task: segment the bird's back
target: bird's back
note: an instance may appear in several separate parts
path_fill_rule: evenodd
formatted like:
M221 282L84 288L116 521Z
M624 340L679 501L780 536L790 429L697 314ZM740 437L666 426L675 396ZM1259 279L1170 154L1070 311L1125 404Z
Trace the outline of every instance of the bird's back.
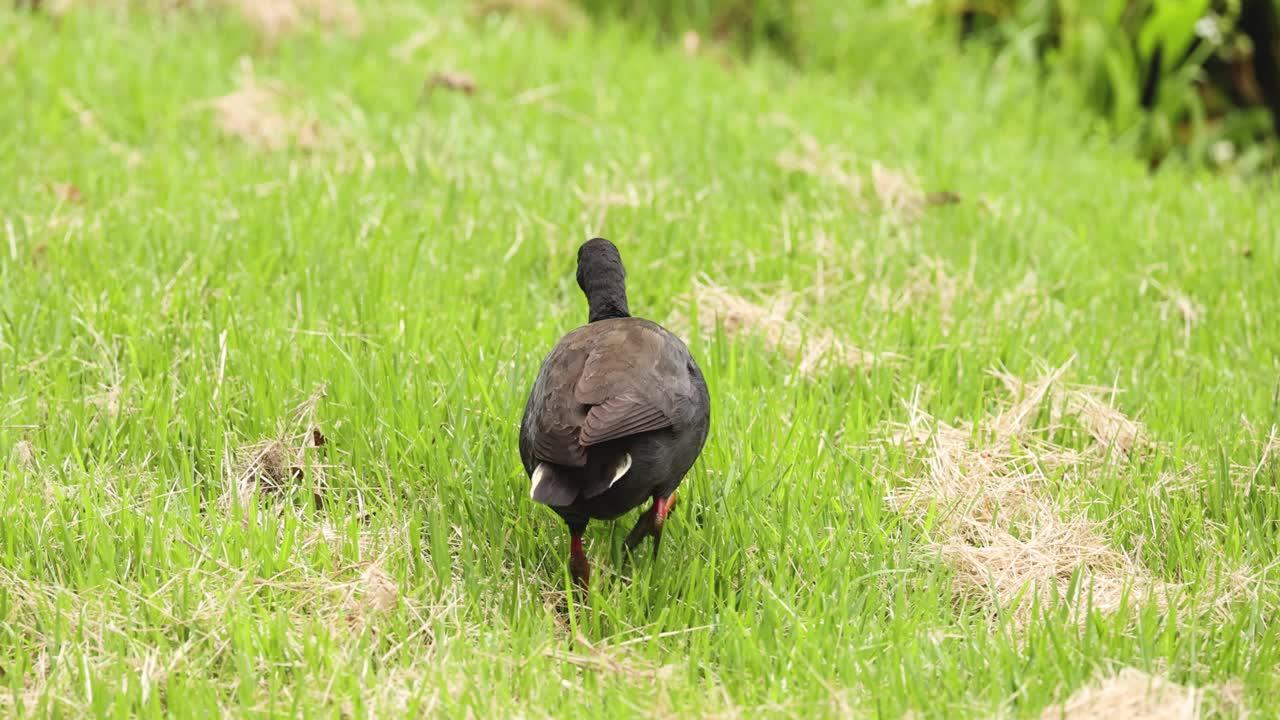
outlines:
M607 476L616 469L620 455L644 436L663 435L646 439L638 459L648 465L629 474L640 482L669 483L676 472L682 477L701 449L709 423L709 397L702 375L684 343L666 329L648 320L627 317L597 321L568 333L544 360L529 397L521 427L520 450L525 470L532 478L540 463L550 463L566 484L549 504L555 505L602 495L619 478ZM631 487L635 493L648 489Z

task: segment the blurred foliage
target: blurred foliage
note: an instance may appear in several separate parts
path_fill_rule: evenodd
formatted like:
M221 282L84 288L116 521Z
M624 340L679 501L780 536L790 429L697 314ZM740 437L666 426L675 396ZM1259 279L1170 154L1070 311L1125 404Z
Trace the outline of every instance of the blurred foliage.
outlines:
M1131 139L1154 166L1173 152L1194 161L1249 170L1275 160L1275 138L1280 127L1280 87L1276 87L1280 63L1276 58L1277 26L1274 0L989 0L985 2L941 0L936 5L945 17L957 20L965 40L992 43L1004 61L1037 65L1053 90L1074 97L1104 117L1115 131Z
M982 43L994 49L996 68L1023 65L1040 75L1046 94L1079 102L1105 120L1111 130L1156 165L1173 154L1197 163L1247 170L1274 163L1280 126L1280 62L1277 58L1276 0L926 0L841 2L837 0L578 0L592 17L625 20L647 28L662 38L691 45L714 43L745 56L767 49L798 65L856 75L867 72L899 73L906 84L923 81L931 62L943 59L919 33L931 33L928 26L907 19L908 14L959 32L966 43Z
M797 37L803 30L804 9L801 3L789 0L580 0L579 4L593 16L611 19L622 19L643 25L668 38L682 38L687 32L693 32L717 42L729 44L739 51L749 54L766 48L792 61L801 61Z

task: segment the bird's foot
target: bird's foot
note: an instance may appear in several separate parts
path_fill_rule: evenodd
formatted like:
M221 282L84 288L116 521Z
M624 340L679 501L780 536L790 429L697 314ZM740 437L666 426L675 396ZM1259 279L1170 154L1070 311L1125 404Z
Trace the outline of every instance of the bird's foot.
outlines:
M653 504L638 520L636 524L625 539L625 545L628 551L634 551L645 537L652 536L654 540L654 554L656 558L660 544L663 527L668 516L676 501L675 493L666 498L655 497Z

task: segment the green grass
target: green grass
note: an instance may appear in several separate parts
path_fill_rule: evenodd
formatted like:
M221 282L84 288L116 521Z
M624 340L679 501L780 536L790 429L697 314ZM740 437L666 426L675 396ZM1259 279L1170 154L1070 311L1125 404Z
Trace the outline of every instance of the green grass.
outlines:
M645 716L652 715L1033 717L1101 672L1129 665L1197 687L1239 682L1254 717L1275 717L1280 687L1277 461L1262 445L1280 415L1280 242L1275 182L1210 176L1173 168L1151 177L1128 154L1083 130L1082 112L1034 92L1032 78L987 75L978 59L948 54L935 38L888 45L919 30L907 11L867 11L866 42L852 41L845 72L803 75L763 56L729 70L608 27L561 36L526 18L471 20L458 6L368 5L362 33L353 37L310 29L267 48L243 22L225 15L76 10L58 21L0 10L0 255L0 706L18 714L82 717L250 715ZM632 518L590 527L587 542L597 584L587 607L562 614L567 534L555 514L529 500L515 445L519 416L541 357L587 314L572 274L576 245L596 233L618 242L628 266L632 312L660 321L697 312L689 292L700 274L749 297L798 291L797 310L861 349L902 357L861 370L830 367L807 379L756 336L692 330L686 336L712 387L713 431L668 526L660 559L638 558L624 583L621 544ZM1045 492L1098 522L1111 544L1187 595L1168 613L1143 603L1080 623L1054 609L1024 628L1003 608L952 598L953 569L929 549L931 519L897 512L885 498L920 466L908 451L876 447L919 389L923 409L946 422L979 421L1006 400L991 366L1025 377L1072 358L1071 380L1118 387L1117 407L1145 422L1159 449L1132 462L1059 477ZM783 170L775 159L808 135L864 177L874 160L964 198L903 223L823 177ZM242 55L260 80L282 83L285 111L314 117L327 144L315 150L258 150L220 130L204 102L235 90ZM313 417L329 438L302 479L245 507L233 502L238 448L308 427L293 411L323 386ZM437 69L471 73L478 93L422 92L423 78ZM1253 579L1212 614L1224 567ZM952 298L920 272L933 257L958 284ZM1188 327L1165 293L1184 293L1199 311ZM397 597L380 611L374 567L389 576ZM640 202L603 208L592 198L633 191ZM1053 441L1082 448L1080 434L1062 430Z

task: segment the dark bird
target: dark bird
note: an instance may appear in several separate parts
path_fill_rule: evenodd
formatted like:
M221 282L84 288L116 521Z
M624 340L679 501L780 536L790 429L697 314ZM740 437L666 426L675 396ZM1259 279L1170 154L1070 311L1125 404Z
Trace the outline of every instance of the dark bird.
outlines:
M529 397L520 430L519 449L524 468L531 481L531 498L552 508L567 524L571 535L570 568L574 580L585 590L589 580L590 566L582 547L582 534L591 519L613 520L652 498L653 502L625 539L631 551L647 536L653 536L656 556L666 518L675 502L675 492L703 448L709 430L710 398L702 373L683 341L656 323L629 315L625 283L626 274L618 249L608 240L594 237L578 250L577 281L589 304L588 324L566 334L544 360Z

